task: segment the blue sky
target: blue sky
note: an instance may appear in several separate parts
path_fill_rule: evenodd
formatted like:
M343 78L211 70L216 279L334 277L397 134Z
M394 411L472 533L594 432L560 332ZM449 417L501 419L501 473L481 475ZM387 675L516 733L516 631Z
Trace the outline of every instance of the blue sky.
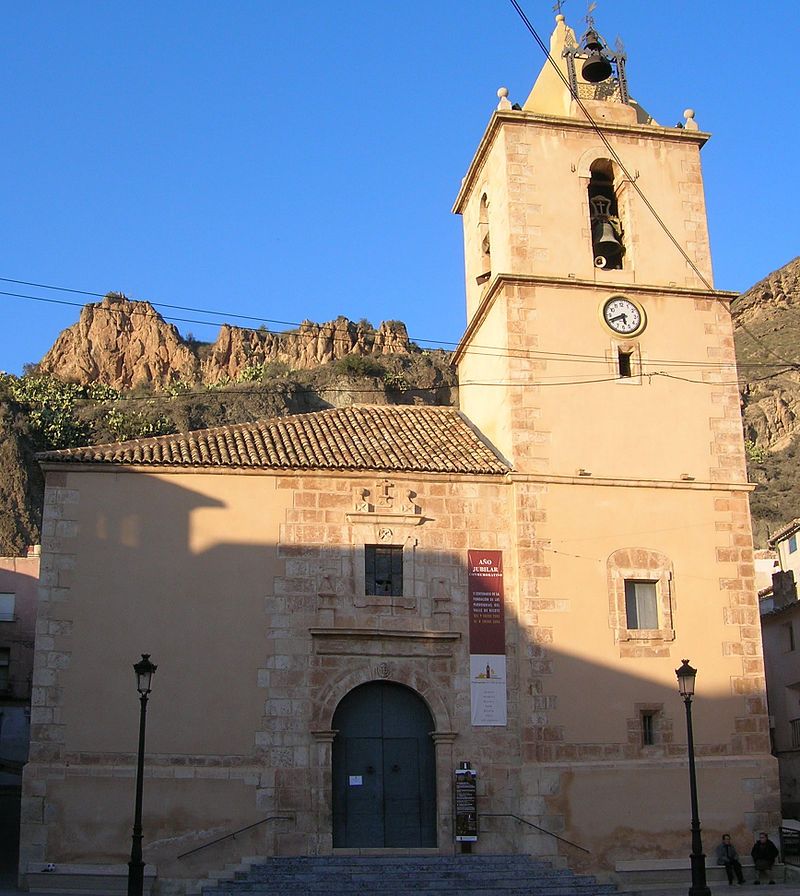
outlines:
M17 0L4 5L3 140L0 291L73 303L65 306L0 294L0 369L16 373L42 357L62 329L76 322L84 296L6 282L19 280L99 293L116 290L131 297L199 310L158 309L184 333L212 342L222 321L246 314L265 322L333 319L404 320L413 339L456 343L465 325L460 219L449 212L459 184L497 101L496 88L507 85L512 101L524 102L544 59L508 0L428 0L251 2L76 0ZM674 125L691 106L701 127L714 135L702 153L717 287L741 291L800 253L795 155L800 142L795 70L800 31L794 2L599 0L594 20L611 44L618 34L626 45L631 93L663 125ZM551 1L528 0L521 5L546 42L555 22ZM570 0L563 6L568 23L581 32L586 3Z

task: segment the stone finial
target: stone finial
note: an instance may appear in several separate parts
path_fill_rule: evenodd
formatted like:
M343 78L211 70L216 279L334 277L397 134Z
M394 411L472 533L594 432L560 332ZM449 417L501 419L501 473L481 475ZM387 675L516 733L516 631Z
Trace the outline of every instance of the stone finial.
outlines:
M694 119L695 114L695 110L688 108L683 113L686 120L684 127L689 130L699 130L699 127L697 123Z
M507 87L501 87L497 90L497 94L499 101L497 108L498 110L502 109L504 110L511 109L512 105L508 99L509 92Z
M561 23L565 22L565 16L560 13L556 15L555 19L556 23Z

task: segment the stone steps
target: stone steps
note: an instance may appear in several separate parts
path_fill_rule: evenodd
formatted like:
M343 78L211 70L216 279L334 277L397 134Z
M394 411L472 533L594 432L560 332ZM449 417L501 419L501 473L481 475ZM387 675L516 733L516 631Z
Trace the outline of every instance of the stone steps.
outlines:
M617 892L615 886L599 883L592 877L576 875L566 870L558 870L526 856L351 856L275 858L254 866L248 872L238 872L233 879L205 885L202 889L203 896L286 896L363 896L374 893L383 896L445 896L452 894L478 896L608 896Z

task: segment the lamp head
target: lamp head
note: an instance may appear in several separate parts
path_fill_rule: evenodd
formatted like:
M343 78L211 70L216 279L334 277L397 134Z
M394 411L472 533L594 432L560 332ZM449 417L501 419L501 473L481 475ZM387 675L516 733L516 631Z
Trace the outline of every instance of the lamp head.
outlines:
M142 654L142 659L133 666L136 675L137 685L137 689L141 696L145 696L150 693L152 677L158 667L151 662L149 654Z
M681 667L675 671L676 673L680 695L685 699L691 699L695 691L695 682L697 674L697 670L690 665L688 659L683 659Z

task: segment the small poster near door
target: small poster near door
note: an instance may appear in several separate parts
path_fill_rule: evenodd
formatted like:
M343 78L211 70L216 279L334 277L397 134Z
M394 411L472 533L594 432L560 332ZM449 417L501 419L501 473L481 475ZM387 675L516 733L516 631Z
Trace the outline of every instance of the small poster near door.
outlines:
M460 768L455 771L454 799L455 803L455 841L460 842L476 842L478 838L477 791L477 774L470 766L468 762L463 762Z
M507 726L506 655L505 640L502 551L479 551L469 550L468 556L471 716L473 726Z

